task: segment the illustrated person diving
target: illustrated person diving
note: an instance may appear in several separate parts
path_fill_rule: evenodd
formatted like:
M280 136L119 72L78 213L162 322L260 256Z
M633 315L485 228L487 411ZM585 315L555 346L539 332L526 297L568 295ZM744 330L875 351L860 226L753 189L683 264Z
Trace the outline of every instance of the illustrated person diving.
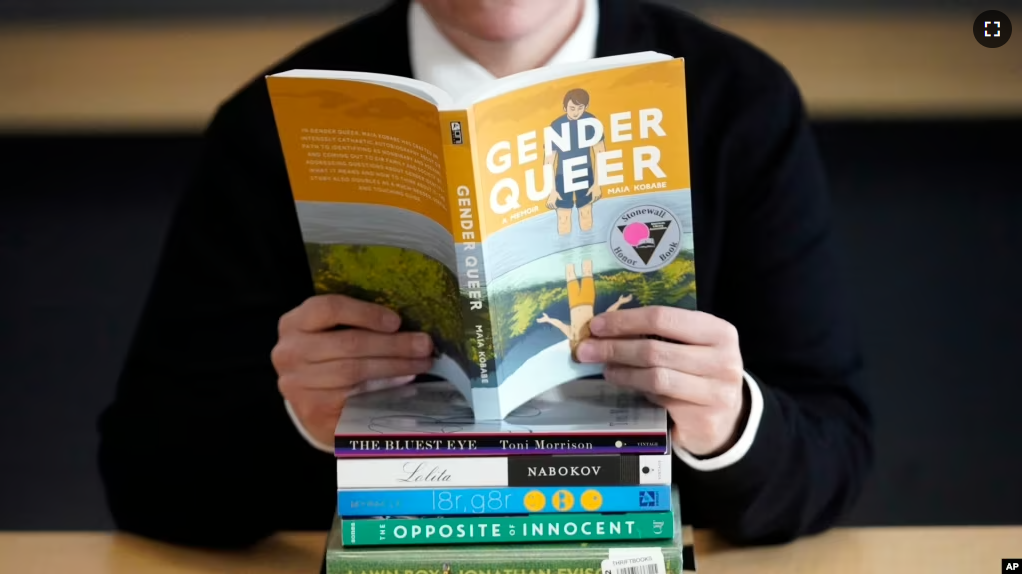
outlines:
M605 151L603 134L592 144L585 141L596 133L596 128L578 125L581 119L597 119L587 111L590 99L588 92L577 88L567 92L563 99L564 114L552 122L551 127L557 134L565 134L569 149L563 150L555 143L545 155L545 164L554 165L555 187L547 198L546 205L549 209L556 209L558 234L566 235L572 232L572 212L575 207L579 211L579 228L583 231L589 231L593 225L593 203L600 199L601 190L595 178L595 154Z
M571 263L566 265L566 277L570 315L570 321L568 325L558 319L549 317L545 312L537 319L537 323L547 323L558 329L568 338L573 360L579 343L590 336L589 325L590 321L594 316L594 308L596 297L595 285L592 268L592 261L586 259L582 264L582 278L577 278L575 264ZM632 295L619 296L617 301L608 308L608 312L617 310L623 305L632 300Z

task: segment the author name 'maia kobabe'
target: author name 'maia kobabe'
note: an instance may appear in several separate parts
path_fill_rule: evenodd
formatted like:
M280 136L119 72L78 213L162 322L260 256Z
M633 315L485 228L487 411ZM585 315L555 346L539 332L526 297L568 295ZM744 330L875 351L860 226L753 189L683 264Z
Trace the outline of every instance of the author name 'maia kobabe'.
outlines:
M426 451L435 450L458 451L470 451L479 448L477 439L401 439L399 440L349 440L349 448L354 451ZM514 441L501 439L497 441L495 446L499 448L512 451L525 450L581 450L595 448L591 442L575 442L564 440L556 440L536 439L525 441Z

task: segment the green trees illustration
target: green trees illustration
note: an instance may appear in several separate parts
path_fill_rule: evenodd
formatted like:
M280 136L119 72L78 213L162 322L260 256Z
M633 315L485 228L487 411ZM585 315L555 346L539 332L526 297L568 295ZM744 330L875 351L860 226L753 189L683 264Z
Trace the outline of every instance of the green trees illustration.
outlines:
M564 320L568 319L567 292L564 280L560 279L529 288L491 294L482 309L473 310L468 293L460 292L456 276L443 264L418 252L395 247L339 245L307 243L306 249L316 293L337 293L384 305L398 312L403 318L402 330L420 330L431 334L439 351L474 365L481 350L488 360L503 355L513 339L525 333L542 313L555 305L564 305L564 312L554 312ZM595 274L595 286L598 297L608 299L627 294L634 295L633 305L663 305L694 309L696 302L695 266L691 252L683 252L674 262L656 272L638 273L625 270ZM477 349L473 326L489 317L492 342L483 349Z
M417 330L430 333L439 348L452 356L464 356L466 352L460 297L456 276L443 264L418 252L395 247L377 246L337 245L306 243L306 249L316 293L336 293L387 306L400 314L403 319L402 330Z

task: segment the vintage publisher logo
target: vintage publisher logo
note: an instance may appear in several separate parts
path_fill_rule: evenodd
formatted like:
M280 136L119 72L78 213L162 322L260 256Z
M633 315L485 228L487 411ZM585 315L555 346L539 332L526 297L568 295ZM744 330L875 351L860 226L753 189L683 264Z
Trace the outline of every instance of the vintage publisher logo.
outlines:
M667 209L654 205L643 205L625 211L613 222L609 234L608 245L617 260L625 267L633 271L644 272L654 271L670 264L677 256L681 248L681 229L677 218Z

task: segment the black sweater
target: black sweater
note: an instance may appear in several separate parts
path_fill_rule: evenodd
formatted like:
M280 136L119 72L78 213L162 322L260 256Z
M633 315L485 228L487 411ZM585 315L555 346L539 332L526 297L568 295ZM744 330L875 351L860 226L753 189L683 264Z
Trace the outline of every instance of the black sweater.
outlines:
M784 70L760 51L677 10L631 0L601 0L598 56L653 50L685 58L699 308L732 323L738 330L745 367L761 384L765 405L757 436L747 455L731 467L709 472L694 471L677 458L673 474L682 491L684 520L738 543L775 543L830 527L856 502L872 458L871 415L858 377L861 359L838 268L825 178L797 90ZM334 459L304 442L285 411L270 358L280 316L314 293L264 80L262 74L223 104L206 132L204 156L174 215L151 291L112 405L101 417L100 466L112 514L119 529L173 542L210 546L244 546L280 530L325 530L331 523L336 491ZM410 76L405 0L400 0L301 49L265 73L297 68L367 71Z

